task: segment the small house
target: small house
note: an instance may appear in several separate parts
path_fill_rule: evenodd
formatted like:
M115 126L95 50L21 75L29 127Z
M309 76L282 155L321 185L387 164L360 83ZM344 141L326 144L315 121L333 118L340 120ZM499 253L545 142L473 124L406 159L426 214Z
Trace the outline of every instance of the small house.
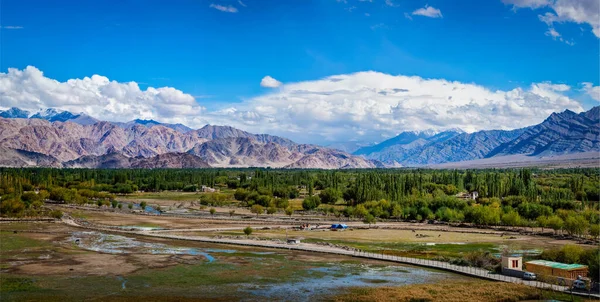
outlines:
M203 185L202 184L201 191L204 192L215 192L216 190L216 189Z
M502 256L502 269L506 268L509 269L522 271L522 257L514 256Z
M588 273L588 267L584 265L578 264L568 264L550 261L542 260L536 260L525 263L525 266L528 271L533 272L539 275L553 276L568 279L574 280L578 279L582 277L587 277Z
M471 192L462 192L455 195L456 198L467 200L476 200L479 196L478 192L477 191L473 191Z

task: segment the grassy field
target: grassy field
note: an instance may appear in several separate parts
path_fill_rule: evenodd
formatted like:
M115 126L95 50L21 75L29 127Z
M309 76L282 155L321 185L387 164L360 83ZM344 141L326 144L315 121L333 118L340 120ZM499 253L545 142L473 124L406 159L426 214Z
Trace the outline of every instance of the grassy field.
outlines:
M202 193L196 192L178 192L167 191L163 192L141 193L136 193L124 195L118 195L116 199L124 199L128 200L133 199L133 200L140 199L144 200L171 201L195 201L199 199Z
M420 284L398 287L358 288L351 289L348 293L337 296L332 300L337 301L401 301L414 302L419 301L474 302L517 301L536 300L585 301L578 296L572 297L566 294L536 289L523 285L508 283L485 281L470 281L466 282L444 282L436 284Z
M345 278L363 273L370 269L389 270L403 274L411 274L410 270L415 268L376 261L358 261L352 258L332 255L218 245L184 241L148 238L141 236L130 237L140 242L162 244L182 248L193 248L208 252L215 260L211 262L201 254L171 254L135 253L115 254L86 250L72 241L68 231L76 232L81 231L58 224L16 224L12 227L6 223L2 227L0 250L2 257L2 272L0 276L0 295L3 301L79 301L92 299L121 301L146 300L187 300L198 299L231 301L256 296L256 300L263 300L272 286L286 286L323 278ZM44 229L48 233L8 232L8 228L26 230L28 226L36 230ZM448 278L455 275L438 273L431 279ZM369 282L385 284L385 280L374 279ZM328 291L316 293L319 297L324 297ZM456 276L463 279L469 278Z
M500 253L505 246L513 250L540 251L544 248L561 245L565 242L547 240L549 239L542 237L518 236L514 240L507 236L484 234L437 231L420 231L381 229L356 229L339 232L335 232L327 230L299 231L287 231L287 237L302 237L304 242L324 242L348 246L371 252L381 252L388 254L409 257L425 258L446 257L459 257L469 252L480 251L495 253ZM280 229L271 229L267 230L257 229L251 235L261 238L282 239L286 238L286 230ZM210 236L221 235L240 235L244 234L240 231L204 232L184 233L188 235Z

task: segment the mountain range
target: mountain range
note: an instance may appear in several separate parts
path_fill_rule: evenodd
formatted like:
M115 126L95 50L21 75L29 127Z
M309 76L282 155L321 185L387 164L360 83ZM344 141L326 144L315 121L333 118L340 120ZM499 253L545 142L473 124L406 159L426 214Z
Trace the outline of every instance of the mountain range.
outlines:
M55 115L49 114L29 115L16 107L0 113L0 146L2 150L0 157L0 166L34 166L96 168L173 168L236 167L325 168L373 168L381 165L377 162L336 150L315 145L299 144L285 138L264 134L254 134L228 126L207 125L202 128L194 130L181 125L163 124L151 121L136 120L126 123L113 123L105 121L98 121L92 124L83 121L82 116L64 112Z
M600 105L588 111L577 114L569 110L559 113L554 113L541 123L533 126L512 130L489 130L470 133L465 133L459 130L453 130L436 133L426 133L404 132L393 138L378 144L357 150L353 154L380 161L389 166L420 166L472 160L521 154L535 157L560 155L583 152L600 151Z
M166 124L151 120L136 119L126 123L101 121L83 113L75 114L50 108L33 114L17 107L0 112L0 166L32 166L98 168L179 168L236 167L321 168L327 169L414 166L424 166L497 157L496 163L504 157L519 154L536 157L600 151L600 105L578 114L568 110L550 116L540 124L515 130L486 130L468 134L457 128L439 132L431 130L405 132L378 144L360 147L358 143L336 144L355 151L351 154L341 150L308 144L299 144L285 138L266 134L254 134L228 126L207 125L199 129L193 129L181 124Z

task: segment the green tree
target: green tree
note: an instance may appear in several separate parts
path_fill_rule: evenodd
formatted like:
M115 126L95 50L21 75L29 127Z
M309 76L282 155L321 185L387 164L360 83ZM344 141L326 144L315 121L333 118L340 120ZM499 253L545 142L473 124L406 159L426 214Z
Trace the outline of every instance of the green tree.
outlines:
M547 227L548 227L548 216L539 216L536 220L538 226L542 228L542 232L544 232L544 228Z
M257 214L257 216L263 213L264 213L264 207L260 205L256 204L251 207L251 213L253 213Z
M277 208L275 207L271 207L273 206L267 208L267 214L271 215L276 213L277 212Z
M370 228L371 224L377 223L376 222L376 218L371 214L367 214L363 219L363 223L370 225L369 226Z
M555 232L561 231L564 225L564 222L560 217L556 215L553 215L549 217L547 221L548 227L552 228Z
M253 229L249 226L247 226L243 231L246 236L248 237L253 233Z
M302 201L302 206L304 210L312 210L317 208L320 204L321 203L320 200L319 196L315 195L314 196L310 196L304 199L303 203Z
M291 217L293 215L294 211L289 205L285 210L286 215L290 216Z
M147 204L145 201L142 201L140 204L140 206L142 209L143 210L146 208Z
M123 206L122 203L119 203L118 205L118 209L122 209Z
M356 206L353 212L353 216L360 218L362 218L366 217L369 213L368 211L363 204L360 204Z
M216 209L214 208L210 208L209 213L210 211L210 214L214 216L215 212L216 214Z
M61 219L63 215L63 212L59 210L53 210L50 212L50 216L53 218L57 219Z
M589 231L591 237L592 235L592 238L597 239L600 235L600 225L596 224L592 224L591 226L590 224L590 229Z
M113 199L112 201L111 199L111 205L113 209L117 207L118 203L118 201L117 201Z
M503 214L501 220L504 225L509 226L519 226L521 223L521 218L518 212L514 211L510 211L510 212Z
M2 198L4 199L0 201L0 212L3 216L14 217L22 217L24 214L25 208L25 204L16 198Z
M571 235L579 235L579 236L583 235L588 228L589 223L587 221L583 216L579 215L572 215L568 217L567 217L564 223L564 227L567 232Z
M133 203L129 203L128 205L128 209L131 209L129 210L133 209Z
M249 193L246 189L240 188L238 188L234 193L234 198L239 201L246 201L248 197Z
M276 200L276 207L279 208L285 209L286 208L289 206L289 202L288 198L279 198L277 199Z
M338 190L334 188L329 187L321 191L319 195L320 198L322 203L329 204L334 204L342 197L342 193Z

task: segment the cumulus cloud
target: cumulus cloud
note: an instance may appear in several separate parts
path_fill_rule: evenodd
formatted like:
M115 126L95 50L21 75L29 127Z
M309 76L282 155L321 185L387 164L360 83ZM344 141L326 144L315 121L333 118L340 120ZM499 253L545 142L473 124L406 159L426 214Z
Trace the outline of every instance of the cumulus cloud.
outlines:
M237 13L238 11L238 9L230 5L226 6L215 4L214 3L209 5L210 8L213 8L223 12L233 13Z
M71 79L65 82L61 82L47 77L38 69L31 65L22 70L9 68L7 73L0 73L0 98L2 107L17 107L31 111L35 111L47 108L55 108L76 113L82 112L102 120L117 121L127 121L135 118L154 119L167 122L179 122L194 123L197 118L205 109L196 102L194 97L174 88L168 87L155 88L150 87L145 90L141 90L136 82L120 83L99 75L95 75L81 79Z
M600 86L594 86L593 83L587 82L583 82L585 83L582 83L584 91L593 99L600 102Z
M512 5L514 10L518 8L529 8L533 10L544 8L552 10L542 15L538 15L539 19L547 24L551 29L555 23L571 22L579 24L588 24L592 29L593 34L600 39L600 1L596 0L501 0L508 5Z
M7 73L0 73L0 110L15 106L32 112L51 107L76 113L83 112L102 120L126 122L135 118L150 119L171 123L181 123L197 129L207 124L228 125L256 133L267 133L284 136L301 142L324 143L331 141L379 141L385 137L391 137L402 131L433 129L439 130L459 128L469 132L487 129L512 129L539 123L552 113L568 109L578 112L584 110L579 103L567 96L573 89L569 85L545 82L506 91L489 89L480 85L436 79L427 79L415 76L393 75L371 71L331 76L318 80L283 84L268 75L261 81L279 89L236 103L225 104L222 108L210 111L201 106L193 96L171 87L149 88L141 90L136 82L116 82L99 75L61 82L47 77L38 69L30 66L22 70L10 68ZM581 88L593 98L600 101L599 87L583 82Z
M262 87L271 88L276 88L282 85L283 84L279 81L267 75L268 76L263 77L260 83L260 84Z
M236 108L236 118L247 119L249 125L260 125L268 129L286 130L293 137L305 136L329 141L370 140L394 135L401 131L414 130L460 128L468 132L488 129L510 129L532 125L540 122L553 112L569 109L579 112L583 110L579 103L564 94L572 88L563 84L537 83L525 88L517 88L509 91L491 90L479 85L448 81L443 79L426 79L414 76L392 75L376 72L361 72L352 74L333 76L319 80L285 84L277 91L253 98Z
M433 18L441 18L443 17L441 11L431 6L426 5L424 8L421 8L416 10L412 12L412 15L418 15Z

